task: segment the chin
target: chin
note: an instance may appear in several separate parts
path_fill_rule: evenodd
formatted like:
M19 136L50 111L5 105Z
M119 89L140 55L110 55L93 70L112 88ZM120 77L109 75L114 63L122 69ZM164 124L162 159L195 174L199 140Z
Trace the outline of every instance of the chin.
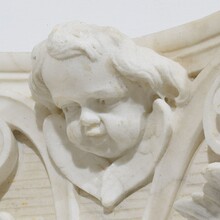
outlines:
M104 136L96 137L89 137L79 138L72 138L72 135L67 135L69 139L73 144L76 147L85 152L91 153L97 156L108 159L112 160L112 161L124 155L130 148L126 147L126 148L122 146L118 144L110 138L108 136L102 137Z
M83 147L82 145L80 148L80 149L87 152L97 155L97 156L109 159L113 159L120 156L122 154L114 152L112 152L108 147L105 151L102 147L103 146L96 147L98 146L94 147L93 148L92 147L92 146L89 147L90 149L88 150L88 147ZM102 149L101 151L100 148L102 148ZM91 150L91 147L93 149Z
M75 146L81 150L85 152L91 153L97 156L108 159L114 159L119 157L124 153L122 152L117 152L112 150L111 147L103 147L107 145L102 146L98 145L100 146L95 145L97 146L88 145L90 144L86 145L76 144Z

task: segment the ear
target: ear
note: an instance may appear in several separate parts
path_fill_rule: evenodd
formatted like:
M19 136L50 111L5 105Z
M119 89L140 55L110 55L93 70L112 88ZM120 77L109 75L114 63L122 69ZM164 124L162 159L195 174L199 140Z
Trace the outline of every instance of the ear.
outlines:
M214 84L208 94L206 98L205 106L204 108L203 123L205 138L206 141L211 148L216 154L220 154L220 77L219 77Z
M188 100L189 94L189 86L190 82L186 71L181 65L171 60L156 53L152 50L144 47L140 47L131 42L126 41L119 49L112 59L115 67L123 76L127 77L131 80L136 81L142 83L149 84L154 91L162 98L165 98L176 101L176 105L186 104L184 103Z

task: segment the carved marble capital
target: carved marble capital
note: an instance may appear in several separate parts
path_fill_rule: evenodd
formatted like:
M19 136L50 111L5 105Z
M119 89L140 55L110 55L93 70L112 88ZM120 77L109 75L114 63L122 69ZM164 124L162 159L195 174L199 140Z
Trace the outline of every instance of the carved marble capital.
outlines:
M12 219L20 220L35 219L56 220L115 219L182 220L181 215L191 220L216 220L220 218L219 180L220 176L219 108L220 98L219 58L220 32L219 24L220 14L216 13L206 18L163 32L135 39L131 39L112 27L101 27L78 22L71 22L57 25L46 39L33 48L32 53L0 53L0 60L0 193L0 220ZM205 179L201 176L205 167ZM194 191L204 192L197 195Z

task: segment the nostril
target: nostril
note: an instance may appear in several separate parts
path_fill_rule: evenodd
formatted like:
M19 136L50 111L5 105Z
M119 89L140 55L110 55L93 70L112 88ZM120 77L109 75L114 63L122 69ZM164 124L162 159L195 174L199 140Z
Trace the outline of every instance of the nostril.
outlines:
M81 125L85 127L91 127L98 126L100 123L100 121L96 121L86 120L81 120Z
M86 108L82 109L81 115L80 118L81 125L86 126L84 127L99 125L101 121L100 118L97 113L94 112L88 109L84 109Z

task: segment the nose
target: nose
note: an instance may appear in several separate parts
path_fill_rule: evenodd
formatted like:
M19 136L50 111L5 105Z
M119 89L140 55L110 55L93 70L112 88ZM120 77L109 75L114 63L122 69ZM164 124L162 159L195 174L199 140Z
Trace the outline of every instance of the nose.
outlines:
M94 125L99 125L101 121L101 120L97 113L87 108L82 108L81 111L80 121L82 125L86 127Z

